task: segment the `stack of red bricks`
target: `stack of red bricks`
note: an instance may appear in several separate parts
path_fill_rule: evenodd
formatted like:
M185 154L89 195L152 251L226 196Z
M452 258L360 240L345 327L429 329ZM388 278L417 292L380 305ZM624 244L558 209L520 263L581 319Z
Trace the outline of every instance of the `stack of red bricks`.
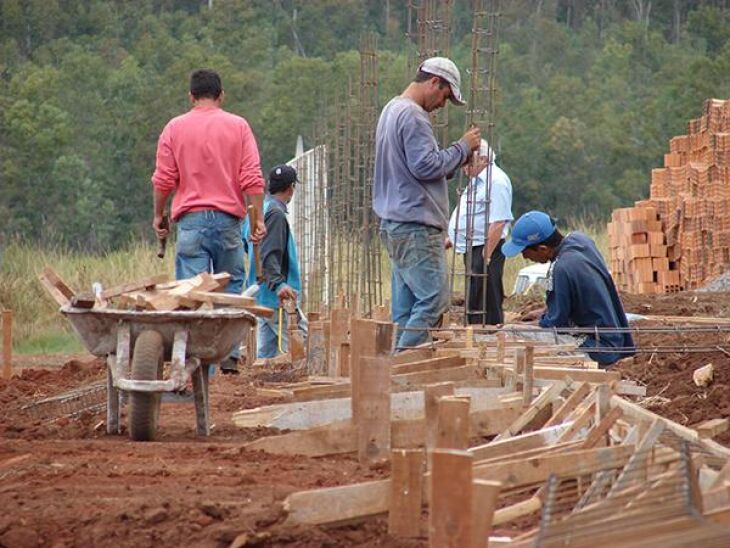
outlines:
M610 264L615 281L621 290L630 293L661 293L698 288L730 268L730 101L710 99L705 102L702 116L688 123L688 134L670 139L670 151L664 156L664 168L653 169L649 199L635 203L635 207L615 210L608 226Z

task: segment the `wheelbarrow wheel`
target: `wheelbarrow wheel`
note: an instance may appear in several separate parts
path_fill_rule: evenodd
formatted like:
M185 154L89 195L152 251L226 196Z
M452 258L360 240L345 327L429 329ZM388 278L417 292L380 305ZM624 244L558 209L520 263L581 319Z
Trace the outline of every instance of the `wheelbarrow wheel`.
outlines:
M148 330L140 333L135 342L131 367L131 372L133 380L159 380L162 374L163 362L163 343L162 336L156 331ZM152 441L155 437L158 423L160 404L160 394L131 391L129 395L130 410L129 415L129 429L131 439L135 441Z

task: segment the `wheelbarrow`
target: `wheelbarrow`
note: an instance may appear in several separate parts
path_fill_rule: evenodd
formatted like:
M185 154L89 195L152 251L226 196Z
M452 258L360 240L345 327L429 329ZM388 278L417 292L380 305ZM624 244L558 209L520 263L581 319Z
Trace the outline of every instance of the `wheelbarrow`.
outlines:
M210 434L208 396L208 365L227 357L235 344L246 338L256 321L254 315L240 309L224 308L201 311L140 311L109 309L81 309L66 305L61 308L61 313L68 319L90 353L107 359L107 433L120 434L120 398L123 392L129 393L129 431L131 439L137 441L153 440L157 432L161 393L183 391L192 377L198 436L206 436ZM171 362L168 378L163 379L163 364L166 360Z

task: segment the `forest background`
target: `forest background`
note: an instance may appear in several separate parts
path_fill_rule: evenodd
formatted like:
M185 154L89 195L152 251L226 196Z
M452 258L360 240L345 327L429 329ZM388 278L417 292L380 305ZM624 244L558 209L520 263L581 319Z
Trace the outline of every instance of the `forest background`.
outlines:
M297 135L303 135L306 147L312 146L315 123L359 72L358 44L364 32L378 33L379 97L381 105L406 86L406 0L0 0L0 232L4 238L105 253L140 238L152 239L150 176L154 167L156 141L167 120L189 108L186 95L190 70L206 66L221 72L226 93L225 108L248 119L257 137L264 170L293 156ZM705 98L730 96L730 24L727 1L514 0L501 2L495 143L499 164L512 177L515 213L542 207L557 216L605 219L612 209L646 197L651 167L660 166L670 137L686 132L687 119L699 116ZM471 0L452 0L451 55L464 72L470 61ZM457 140L464 128L464 110L450 107L450 137Z

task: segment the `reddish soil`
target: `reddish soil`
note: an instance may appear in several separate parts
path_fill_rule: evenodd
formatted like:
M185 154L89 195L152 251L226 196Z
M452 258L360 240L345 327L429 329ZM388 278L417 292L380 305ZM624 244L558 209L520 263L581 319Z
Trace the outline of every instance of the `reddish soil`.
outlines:
M277 402L273 399L256 396L254 384L263 380L287 380L287 372L273 368L237 377L215 375L211 380L212 435L205 440L195 436L193 403L163 403L158 441L150 443L132 443L124 436L107 436L102 411L49 422L48 416L33 416L22 407L32 402L85 386L99 385L104 379L103 363L89 356L17 357L21 372L10 381L0 381L0 508L0 546L181 546L229 546L237 537L248 545L271 546L426 546L427 538L404 541L389 537L384 517L358 524L334 527L284 527L281 503L288 494L303 489L332 486L386 477L389 469L361 466L353 455L329 458L279 457L241 449L245 442L279 432L273 429L240 429L231 422L232 411ZM704 352L642 353L619 366L624 376L646 384L652 410L682 424L692 425L706 419L730 416L730 357L720 351ZM719 316L730 310L730 294L686 294L680 295L625 298L628 311L656 315ZM700 336L680 332L668 334L642 333L637 339L642 348L671 345L703 346L728 345L728 337L714 333ZM715 365L715 380L708 388L698 388L692 381L693 370L709 362ZM715 439L730 445L730 432ZM511 310L535 305L529 302L519 302Z

